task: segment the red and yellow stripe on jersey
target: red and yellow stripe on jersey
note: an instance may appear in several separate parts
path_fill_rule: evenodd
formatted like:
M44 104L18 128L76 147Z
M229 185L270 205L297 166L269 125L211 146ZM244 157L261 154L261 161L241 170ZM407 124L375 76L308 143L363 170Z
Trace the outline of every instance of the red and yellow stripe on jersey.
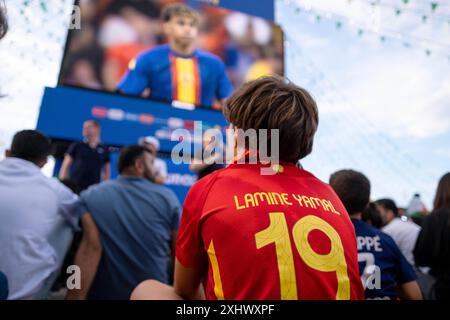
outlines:
M272 167L274 175L261 175L263 164L233 164L225 169L217 171L196 183L189 192L184 205L176 252L177 259L184 267L207 269L204 285L207 299L256 300L336 299L341 300L364 299L364 291L359 275L355 232L346 210L332 189L311 174L291 164L283 164Z
M172 78L172 86L173 100L196 105L201 105L201 94L200 90L201 86L201 81L198 60L196 57L188 58L177 57L172 54L170 57Z

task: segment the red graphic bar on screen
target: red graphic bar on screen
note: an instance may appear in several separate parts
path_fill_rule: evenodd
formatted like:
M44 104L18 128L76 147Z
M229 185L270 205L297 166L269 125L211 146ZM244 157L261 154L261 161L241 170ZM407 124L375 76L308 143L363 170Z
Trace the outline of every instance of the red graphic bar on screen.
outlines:
M194 121L186 120L184 122L184 128L187 129L195 129L195 123Z
M106 118L108 114L108 109L104 107L100 107L96 106L92 108L91 112L93 117L100 118Z
M155 118L151 115L149 114L140 114L139 117L139 122L143 124L151 124L155 122Z

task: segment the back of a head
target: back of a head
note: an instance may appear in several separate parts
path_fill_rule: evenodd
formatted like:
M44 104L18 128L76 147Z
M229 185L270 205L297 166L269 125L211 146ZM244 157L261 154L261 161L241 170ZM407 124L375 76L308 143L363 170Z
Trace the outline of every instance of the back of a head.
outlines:
M367 208L363 210L362 215L362 220L367 223L378 229L382 229L383 223L381 215L375 204L376 203L371 202L367 207Z
M8 25L6 15L6 10L4 7L4 3L0 0L0 39L2 39L6 34L8 30Z
M398 208L396 204L392 199L389 199L385 198L387 199L382 199L378 200L375 202L376 204L381 206L387 210L391 210L397 218L399 212Z
M119 174L123 174L128 170L133 167L135 163L138 159L142 158L145 152L150 152L148 149L143 146L137 145L132 145L126 147L122 149L118 162L118 168Z
M10 152L10 156L33 162L33 163L38 164L45 161L49 155L51 150L50 140L46 136L39 132L34 130L24 130L15 134L12 143Z
M450 209L450 172L448 173L447 173L440 179L436 193L434 201L434 210L444 208Z
M370 195L370 182L366 176L359 172L352 170L341 170L331 175L330 180L330 184L344 205L347 211L351 215L361 213L366 208L369 203Z
M157 150L161 149L160 148L160 144L159 140L155 137L151 136L147 136L145 137L141 137L139 140L138 144L142 146L146 146L144 145L149 144L151 145Z
M295 163L312 152L314 138L318 125L318 111L316 103L312 97L305 89L301 88L281 77L273 76L264 77L246 84L236 91L227 101L224 111L227 120L238 129L245 130L253 129L257 131L261 129L267 129L269 140L271 135L271 130L277 129L279 133L279 160L284 162ZM269 146L272 141L268 141Z

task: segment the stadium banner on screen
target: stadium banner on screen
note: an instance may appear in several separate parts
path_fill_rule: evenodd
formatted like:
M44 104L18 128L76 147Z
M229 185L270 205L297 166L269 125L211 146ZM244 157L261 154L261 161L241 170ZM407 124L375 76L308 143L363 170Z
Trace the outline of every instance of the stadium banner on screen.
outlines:
M263 18L270 21L274 21L274 15L275 7L274 0L258 0L256 5L253 1L233 0L189 0L185 1L192 7L197 8L204 4L221 7L229 10L238 11L251 15Z
M141 136L156 136L160 141L160 151L168 154L179 141L171 141L173 130L184 129L190 136L192 143L191 153L194 153L194 143L200 144L202 139L198 124L201 122L201 128L203 132L211 128L217 128L224 132L227 126L226 120L221 112L203 109L186 110L173 107L168 103L107 93L68 87L59 87L55 88L46 88L41 106L38 122L37 129L54 139L59 139L75 141L82 141L82 126L84 121L91 119L98 121L102 127L101 141L107 145L120 146L136 144Z

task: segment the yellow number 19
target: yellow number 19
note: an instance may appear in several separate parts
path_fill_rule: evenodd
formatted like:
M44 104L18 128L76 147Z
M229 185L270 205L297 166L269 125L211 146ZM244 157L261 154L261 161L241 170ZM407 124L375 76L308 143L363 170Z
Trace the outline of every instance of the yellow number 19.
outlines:
M292 233L297 251L304 262L310 267L322 272L336 272L338 287L336 295L336 300L346 300L350 299L350 284L347 272L347 266L342 243L338 234L334 228L324 220L318 217L310 215L303 218L296 222L292 230ZM287 222L284 213L278 212L268 214L270 218L270 224L268 228L260 232L255 235L256 245L258 250L274 242L275 244L280 281L281 295L281 300L294 300L298 299L294 261ZM331 249L329 253L325 255L318 254L312 248L308 240L309 233L314 230L319 230L329 237L331 244Z

